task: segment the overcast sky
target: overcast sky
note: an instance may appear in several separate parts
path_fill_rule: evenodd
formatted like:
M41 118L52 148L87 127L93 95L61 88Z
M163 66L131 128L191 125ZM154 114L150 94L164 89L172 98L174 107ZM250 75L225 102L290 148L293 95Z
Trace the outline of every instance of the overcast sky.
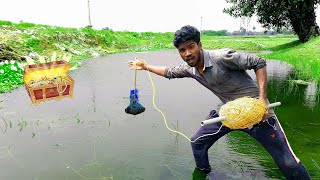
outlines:
M158 32L174 32L182 26L189 24L195 26L200 30L219 30L226 29L230 31L239 30L241 20L233 18L226 14L222 13L223 8L231 6L223 0L163 0L159 1L145 0L117 0L113 1L105 0L90 0L91 20L94 29L101 29L104 27L108 27L116 31L124 31L122 30L141 32L149 31ZM89 25L88 10L88 0L0 0L0 20L6 20L16 22L21 20L38 24L44 24L61 26L66 27L82 27ZM256 22L256 18L252 18L249 28L251 31L254 26L259 30L262 30L260 25ZM318 26L320 23L320 12L318 9L317 14L319 17L317 20Z

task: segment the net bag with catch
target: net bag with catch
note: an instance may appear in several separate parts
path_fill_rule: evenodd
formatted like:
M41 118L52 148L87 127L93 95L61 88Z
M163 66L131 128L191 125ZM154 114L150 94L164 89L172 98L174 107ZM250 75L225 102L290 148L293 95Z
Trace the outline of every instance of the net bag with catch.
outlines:
M221 121L223 125L230 128L231 129L242 129L250 127L260 122L261 121L263 116L268 109L269 108L281 105L280 101L275 103L270 104L267 106L261 101L257 99L249 97L242 97L226 103L220 109L220 117L207 120L201 122L201 125L206 125L214 123Z
M139 103L139 99L138 90L136 87L137 71L135 68L134 73L134 89L130 91L130 102L129 106L125 109L125 112L128 114L136 115L144 112L145 111L145 107L144 107Z
M225 120L221 121L223 125L224 125L232 129L241 129L249 127L261 121L261 119L267 110L268 108L263 102L253 98L247 97L243 97L227 103L220 108L220 116L225 116L226 118Z
M130 91L130 102L129 106L125 109L125 112L128 114L136 115L141 113L145 111L145 107L144 107L139 103L138 94L138 90L136 89Z

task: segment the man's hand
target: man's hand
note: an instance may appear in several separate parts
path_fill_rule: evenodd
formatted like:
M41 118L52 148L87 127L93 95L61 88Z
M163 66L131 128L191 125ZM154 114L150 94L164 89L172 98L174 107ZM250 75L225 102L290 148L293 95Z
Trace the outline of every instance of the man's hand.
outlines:
M146 70L147 69L146 65L147 66L143 61L144 60L140 60L136 58L135 60L130 60L126 63L130 66L132 67L130 69L142 70Z
M167 67L163 66L158 66L147 64L147 62L145 60L141 59L135 58L135 60L129 60L127 63L127 64L132 67L130 69L142 70L146 70L148 71L164 77L165 76L165 72Z
M262 122L264 122L268 119L269 115L269 110L268 108L262 118ZM259 100L265 104L267 106L268 105L266 99L262 97L259 97Z

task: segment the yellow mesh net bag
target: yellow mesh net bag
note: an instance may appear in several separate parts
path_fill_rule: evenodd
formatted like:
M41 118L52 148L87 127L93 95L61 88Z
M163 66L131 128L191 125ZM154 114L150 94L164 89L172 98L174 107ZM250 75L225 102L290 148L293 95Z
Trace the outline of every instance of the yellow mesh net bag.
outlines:
M242 97L226 103L220 109L220 116L225 116L226 118L222 121L222 124L232 129L241 129L249 127L260 122L263 116L268 109L268 108L264 103L257 99L249 97Z

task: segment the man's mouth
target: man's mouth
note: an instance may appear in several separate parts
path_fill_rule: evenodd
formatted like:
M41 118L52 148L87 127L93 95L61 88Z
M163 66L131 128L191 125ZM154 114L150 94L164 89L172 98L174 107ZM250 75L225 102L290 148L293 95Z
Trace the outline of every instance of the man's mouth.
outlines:
M191 63L194 62L194 57L189 58L187 59L187 63Z

